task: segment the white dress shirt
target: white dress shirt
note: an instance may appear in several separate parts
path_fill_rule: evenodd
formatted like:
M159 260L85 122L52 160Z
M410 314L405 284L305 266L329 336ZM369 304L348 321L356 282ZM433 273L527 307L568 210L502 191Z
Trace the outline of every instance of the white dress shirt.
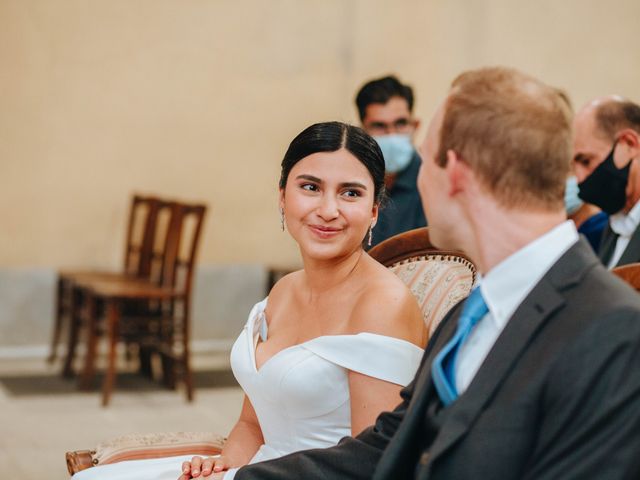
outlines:
M497 265L479 280L480 288L489 311L479 322L460 349L455 367L455 378L457 390L461 394L466 390L486 357L513 314L526 297L559 258L574 244L578 241L578 234L572 221L567 220L508 257Z
M610 227L618 236L612 257L610 259L607 266L610 269L616 266L629 243L631 237L640 224L640 201L638 201L627 214L619 212L610 217Z

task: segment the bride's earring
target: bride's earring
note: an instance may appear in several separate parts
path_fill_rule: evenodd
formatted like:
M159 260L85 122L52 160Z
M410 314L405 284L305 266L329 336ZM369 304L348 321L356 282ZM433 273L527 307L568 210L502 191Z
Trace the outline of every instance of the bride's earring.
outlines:
M372 244L372 234L373 224L371 224L370 227L368 236L368 240L367 244L370 248Z
M281 229L284 233L285 229L285 224L284 213L284 209L282 208L280 208L280 213Z

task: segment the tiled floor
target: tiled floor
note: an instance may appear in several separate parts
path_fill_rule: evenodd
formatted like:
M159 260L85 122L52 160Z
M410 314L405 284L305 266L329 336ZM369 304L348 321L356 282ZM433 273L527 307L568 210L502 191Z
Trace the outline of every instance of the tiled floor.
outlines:
M99 392L47 394L44 388L42 393L15 396L0 384L0 470L2 478L62 480L70 478L66 470L64 455L67 450L90 449L100 441L129 433L173 431L211 431L226 435L234 423L241 408L242 392L238 387L204 388L196 391L196 400L191 404L187 403L182 391L168 391L159 389L115 391L109 408L100 407ZM0 362L0 376L56 374L58 369L48 366L41 360L4 361ZM194 358L195 369L224 368L227 364L226 355Z

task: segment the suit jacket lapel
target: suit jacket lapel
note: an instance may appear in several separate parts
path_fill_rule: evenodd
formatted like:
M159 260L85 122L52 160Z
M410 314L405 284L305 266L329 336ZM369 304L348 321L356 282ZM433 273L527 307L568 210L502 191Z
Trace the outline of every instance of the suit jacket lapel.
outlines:
M431 460L435 459L458 440L467 431L503 381L516 364L519 357L539 330L552 314L564 305L565 301L561 291L564 287L578 282L587 269L585 265L597 265L598 263L586 241L581 241L569 249L534 288L518 308L501 334L466 391L452 406L445 422L430 451Z
M640 259L640 227L635 230L635 231L631 237L628 244L623 253L616 266L621 265L625 265L631 263L638 262Z
M431 365L434 357L454 335L458 325L458 320L465 300L463 300L453 307L448 316L448 321L444 322L442 329L435 338L430 341L425 351L425 360L424 365L417 378L415 392L426 392L432 386L431 379Z
M406 410L403 420L388 445L376 469L374 479L397 478L401 469L414 469L416 465L409 465L405 458L408 450L407 445L413 445L416 441L416 437L424 424L424 417L428 403L432 396L437 394L431 380L431 365L434 357L453 335L457 327L458 318L462 309L463 300L458 305L453 307L444 319L427 345L422 365L415 379L415 384L411 401Z
M614 252L616 241L618 237L612 230L609 224L608 224L604 231L603 235L602 235L600 247L598 252L598 256L604 265L607 265Z

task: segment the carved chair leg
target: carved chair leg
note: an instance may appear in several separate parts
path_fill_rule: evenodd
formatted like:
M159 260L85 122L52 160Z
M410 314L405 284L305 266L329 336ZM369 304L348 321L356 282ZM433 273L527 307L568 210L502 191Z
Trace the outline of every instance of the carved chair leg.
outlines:
M162 382L164 386L174 391L176 387L176 365L175 358L169 352L165 351L161 351L160 354L162 369Z
M115 381L116 371L116 349L118 341L118 328L120 312L120 306L118 301L110 298L106 303L107 336L109 344L108 361L107 369L103 386L102 406L107 406L109 402Z
M80 389L87 390L91 388L91 384L95 373L95 363L98 338L98 321L96 307L96 299L92 294L88 293L87 295L85 312L87 342L86 343L86 353L83 370L79 382Z
M145 345L139 344L138 350L139 364L139 373L148 378L153 379L154 375L152 361L152 357L153 349Z
M163 302L161 309L161 318L159 323L158 334L154 342L159 354L161 360L162 374L162 382L164 386L175 391L177 380L177 368L182 366L177 364L174 346L176 331L175 327L174 308L173 300Z
M80 315L80 307L82 296L82 294L78 288L71 286L70 299L69 328L67 349L63 371L63 376L69 378L74 376L73 366L79 335L79 331L81 326Z

